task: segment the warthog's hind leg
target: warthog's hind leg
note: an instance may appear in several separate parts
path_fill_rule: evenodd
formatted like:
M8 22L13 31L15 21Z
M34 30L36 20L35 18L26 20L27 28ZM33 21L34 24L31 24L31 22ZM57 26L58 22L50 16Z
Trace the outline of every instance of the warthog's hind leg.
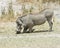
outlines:
M48 21L50 29L49 27L49 30L51 33L52 29L53 24L52 19L48 19L47 21Z
M50 28L49 31L52 31L52 28L53 24L50 20L49 24Z

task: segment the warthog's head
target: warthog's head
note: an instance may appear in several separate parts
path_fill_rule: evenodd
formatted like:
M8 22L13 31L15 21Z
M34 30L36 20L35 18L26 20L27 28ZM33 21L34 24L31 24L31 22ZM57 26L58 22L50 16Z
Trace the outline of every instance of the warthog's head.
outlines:
M24 27L24 26L21 20L17 20L16 22L17 26L17 33L16 31L17 34L22 33L23 33Z

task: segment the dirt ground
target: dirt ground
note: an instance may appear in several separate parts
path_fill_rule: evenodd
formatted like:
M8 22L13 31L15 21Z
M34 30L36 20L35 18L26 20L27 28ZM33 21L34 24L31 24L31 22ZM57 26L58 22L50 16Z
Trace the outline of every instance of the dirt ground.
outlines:
M51 32L46 31L49 29L48 23L46 22L45 24L38 26L36 26L34 27L35 31L31 33L30 33L16 34L16 23L14 22L0 22L0 48L60 48L60 23L59 19L56 18L54 22L52 23L54 23L53 26L53 31Z

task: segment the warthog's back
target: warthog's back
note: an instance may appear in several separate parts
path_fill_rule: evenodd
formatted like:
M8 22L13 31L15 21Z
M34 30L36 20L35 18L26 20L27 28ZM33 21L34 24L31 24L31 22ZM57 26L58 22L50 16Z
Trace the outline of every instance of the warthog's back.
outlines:
M46 19L44 15L45 14L38 14L36 15L30 15L29 18L33 21L35 25L40 25L44 23L45 23Z
M42 12L42 14L43 14L47 17L51 17L54 13L52 9L48 9Z

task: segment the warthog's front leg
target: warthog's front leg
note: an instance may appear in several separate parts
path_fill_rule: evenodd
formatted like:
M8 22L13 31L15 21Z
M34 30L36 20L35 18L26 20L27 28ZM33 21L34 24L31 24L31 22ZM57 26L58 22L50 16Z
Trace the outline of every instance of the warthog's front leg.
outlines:
M28 26L25 26L23 32L24 33L28 32Z

